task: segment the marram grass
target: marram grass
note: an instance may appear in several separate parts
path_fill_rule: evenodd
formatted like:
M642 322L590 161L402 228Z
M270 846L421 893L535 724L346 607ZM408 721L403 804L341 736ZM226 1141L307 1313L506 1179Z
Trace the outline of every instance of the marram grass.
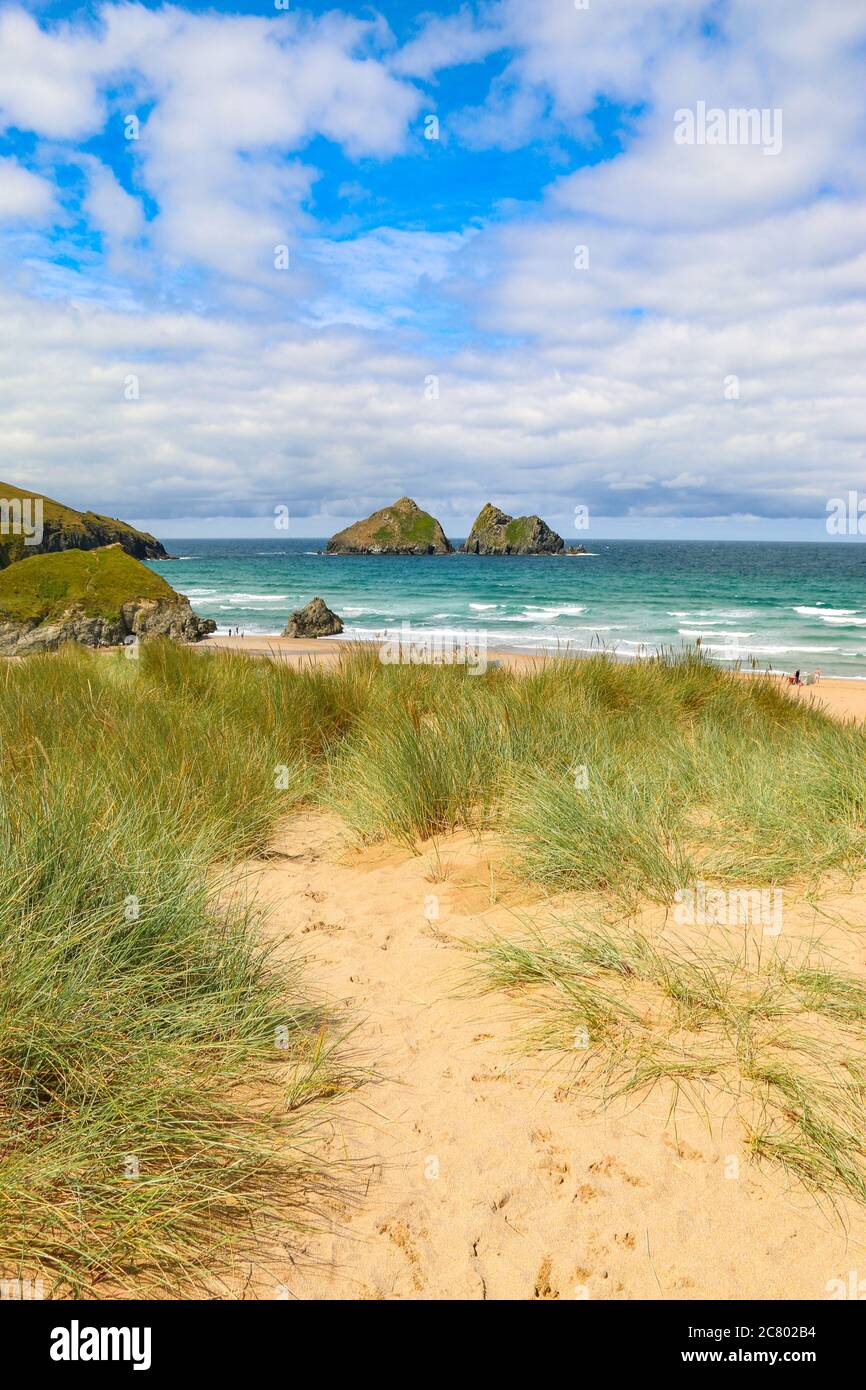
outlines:
M138 657L70 650L0 667L0 835L5 879L0 911L0 1276L45 1277L56 1290L166 1290L191 1295L280 1211L305 1221L334 1176L313 1163L309 1127L340 1085L339 1053L297 974L280 972L258 946L254 920L216 891L215 867L265 849L276 823L306 801L333 807L362 840L393 838L410 847L455 827L497 828L509 843L513 868L542 891L589 890L628 908L649 899L664 903L695 880L767 886L861 866L866 845L866 735L788 700L769 680L738 678L694 657L623 664L605 658L543 662L528 676L450 668L381 666L373 652L347 651L338 671L308 668L147 643ZM774 1157L815 1186L857 1191L863 1172L856 1113L860 1073L850 1035L864 1026L860 983L803 961L743 995L735 964L655 958L645 943L608 936L581 937L579 968L536 950L495 963L500 977L555 982L555 999L606 1039L609 1088L642 1088L675 1073L678 1087L720 1083L718 1075L746 1077L757 1108L750 1118L753 1152ZM678 1059L643 1028L634 977L701 1030L708 1045ZM833 1087L807 1023L815 1015L846 1031L849 1082ZM795 1047L772 1035L783 1026L800 1029ZM540 1026L557 1031L562 1016L555 1008ZM250 1089L274 1102L249 1106Z
M270 764L284 747L277 729L268 743L242 722L242 706L215 705L197 725L195 693L159 681L161 653L141 663L69 652L0 670L0 732L5 757L0 792L0 835L4 880L0 909L0 1111L4 1140L0 1157L0 1275L42 1280L47 1294L219 1295L221 1272L280 1226L309 1223L336 1179L311 1157L319 1109L342 1084L327 1019L307 1001L297 971L276 967L259 945L252 914L220 885L216 861L262 844L280 806L298 796L309 752L302 711L297 711L285 755L297 781L278 794Z
M846 1195L866 1204L866 997L861 980L827 965L804 947L787 959L746 944L738 953L716 940L701 950L669 940L655 943L626 922L592 926L572 921L553 943L534 935L522 941L498 940L478 952L477 978L483 988L504 989L524 1001L530 1021L525 1040L531 1048L572 1054L572 1083L585 1076L604 1106L624 1099L639 1102L662 1084L673 1110L682 1100L705 1113L709 1088L724 1095L739 1117L749 1154L777 1162L818 1195Z

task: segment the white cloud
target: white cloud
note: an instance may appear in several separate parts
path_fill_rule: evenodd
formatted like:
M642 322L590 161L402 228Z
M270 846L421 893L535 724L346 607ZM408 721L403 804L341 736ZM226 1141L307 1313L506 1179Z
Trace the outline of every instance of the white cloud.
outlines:
M55 33L47 33L23 9L11 8L0 12L0 129L14 125L52 138L73 139L89 135L100 127L105 110L96 88L100 66L98 48L87 31L76 31L62 25Z
M84 209L91 223L114 244L134 241L143 235L145 224L144 215L140 201L129 194L122 186L109 168L96 159L88 158L85 162L88 181L88 191L84 201Z
M503 29L496 23L500 12L497 5L482 6L481 18L466 6L456 13L427 19L416 38L402 46L395 55L391 65L394 71L403 75L429 79L442 70L480 61L492 53L507 46L508 39Z
M401 341L344 329L306 331L212 316L128 313L7 296L0 300L0 478L25 479L53 495L137 516L265 514L279 502L300 516L323 509L342 516L358 514L402 492L418 493L448 516L469 515L486 499L507 497L517 509L564 515L581 501L600 514L712 514L744 510L739 499L750 496L749 512L778 516L823 514L826 499L863 482L862 400L866 389L866 324L851 305L817 313L808 304L775 322L760 352L760 334L731 324L720 337L704 328L665 321L623 326L619 338L510 349L506 355L467 351L441 360ZM733 362L742 370L740 400L725 400L722 378ZM124 400L124 381L131 372L139 376L140 400ZM439 400L425 399L425 380L439 376Z
M104 164L75 155L89 176L84 212L114 250L144 240L148 272L184 287L185 312L93 304L90 280L54 270L53 303L7 294L0 302L0 476L25 477L55 495L140 516L239 514L285 502L294 510L357 515L402 492L418 493L447 518L492 497L518 510L568 513L577 501L610 515L823 515L825 498L863 484L862 400L866 394L866 111L861 56L866 20L861 0L818 6L808 0L739 0L709 8L700 0L608 0L579 11L566 0L505 1L431 21L400 51L376 19L222 16L131 5L104 8L99 27L41 32L25 14L0 17L0 113L56 143L94 133L136 108L142 112L141 141L129 143L131 196ZM506 36L512 57L480 105L447 115L447 128L473 148L516 149L546 132L592 141L590 114L601 96L636 109L621 154L558 179L535 206L513 204L487 227L445 231L384 225L344 240L325 237L308 210L317 176L305 148L317 133L339 144L350 159L386 159L402 151L423 99L409 81L498 50ZM781 107L785 142L777 158L751 146L676 146L673 113L700 100L719 106ZM8 159L0 162L0 215L39 218L51 213L51 185ZM122 75L133 84L129 102L103 109L105 85ZM275 276L273 249L292 244L292 277ZM140 375L141 400L123 401L123 378ZM428 376L439 377L439 400L424 398ZM589 247L589 265L575 268L575 246ZM340 174L347 198L366 185ZM724 29L721 41L706 34L707 16ZM196 312L202 274L211 289ZM423 333L441 321L455 333Z
M111 119L119 132L126 114L140 116L140 139L127 142L134 177L159 208L150 226L153 251L175 264L188 263L274 291L274 246L291 243L311 225L304 207L317 172L287 158L319 134L341 145L350 157L387 157L399 151L421 98L415 89L392 74L377 49L383 38L381 25L329 13L318 20L287 14L272 18L192 13L170 6L154 11L134 4L102 6L96 28L82 25L43 30L21 10L0 14L0 113L7 123L59 141L93 135ZM135 211L99 173L86 205L102 230L101 218L135 220ZM121 79L132 86L132 96L107 110L104 88Z
M384 327L397 322L411 322L417 313L415 299L419 287L431 288L439 285L453 274L454 259L471 241L476 231L434 233L421 230L414 231L383 227L352 239L337 242L322 239L306 244L305 253L325 271L329 291L314 302L312 312L317 321L352 323L369 327Z
M53 188L47 181L25 169L12 158L0 158L0 222L27 219L41 221L52 211L54 200Z

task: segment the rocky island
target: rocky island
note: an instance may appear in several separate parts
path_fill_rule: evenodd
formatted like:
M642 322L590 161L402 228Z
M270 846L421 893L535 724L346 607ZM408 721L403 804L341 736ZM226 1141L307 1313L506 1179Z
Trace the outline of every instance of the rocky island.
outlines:
M97 549L71 549L56 553L34 555L7 565L0 573L0 656L20 655L53 649L67 640L95 647L119 645L131 637L164 637L192 643L216 630L215 622L198 618L187 599L176 592L165 580L127 553L120 543Z
M153 536L116 519L105 517L91 511L80 512L39 493L0 482L0 571L13 562L35 555L77 549L87 550L117 544L128 554L140 560L170 558L162 544Z
M326 554L349 555L441 555L453 553L453 549L437 519L420 508L411 498L402 497L391 506L382 509L332 536L326 546Z
M461 553L481 555L554 555L568 553L584 553L584 547L576 547L567 552L562 537L555 533L537 514L513 518L491 503L487 503L481 510L474 523L470 535L461 548Z

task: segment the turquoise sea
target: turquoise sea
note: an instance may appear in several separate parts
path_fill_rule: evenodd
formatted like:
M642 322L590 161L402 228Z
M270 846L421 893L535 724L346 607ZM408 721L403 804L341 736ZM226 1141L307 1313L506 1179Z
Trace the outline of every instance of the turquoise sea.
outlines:
M345 620L345 638L378 638L407 621L419 629L455 635L484 631L489 647L533 651L566 648L579 653L604 646L627 658L643 652L701 642L704 651L718 661L784 670L821 668L823 674L866 678L866 545L841 541L837 544L637 541L587 541L590 554L580 557L333 557L323 554L324 540L173 540L166 545L178 558L151 564L188 598L201 616L214 618L223 632L238 627L248 635L280 633L291 610L318 594Z

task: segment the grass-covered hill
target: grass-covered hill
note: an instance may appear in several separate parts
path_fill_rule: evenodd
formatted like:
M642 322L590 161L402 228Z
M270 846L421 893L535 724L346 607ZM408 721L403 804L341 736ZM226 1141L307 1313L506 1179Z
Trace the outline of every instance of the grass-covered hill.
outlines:
M0 572L0 618L18 622L43 622L60 617L72 608L78 609L84 616L117 619L124 604L141 599L175 601L179 596L164 579L130 556L118 544L95 550L70 550L58 553L35 555L12 564Z
M154 536L138 530L119 520L102 516L91 511L81 512L36 492L0 481L0 570L17 560L40 553L95 548L118 544L129 554L139 559L158 559L167 557L164 547ZM27 544L16 524L18 506L23 507L25 519L28 515L27 507L38 501L42 503L43 535L38 544Z
M405 555L450 554L453 549L437 519L420 508L411 498L402 497L391 506L382 509L336 534L327 542L326 551L333 554L401 554Z
M187 599L177 593L167 582L116 544L94 550L73 550L31 556L15 562L0 571L0 655L20 655L55 647L69 640L93 646L119 645L131 634L143 636L167 636L176 640L195 641L215 629L212 621L203 622L193 612Z

